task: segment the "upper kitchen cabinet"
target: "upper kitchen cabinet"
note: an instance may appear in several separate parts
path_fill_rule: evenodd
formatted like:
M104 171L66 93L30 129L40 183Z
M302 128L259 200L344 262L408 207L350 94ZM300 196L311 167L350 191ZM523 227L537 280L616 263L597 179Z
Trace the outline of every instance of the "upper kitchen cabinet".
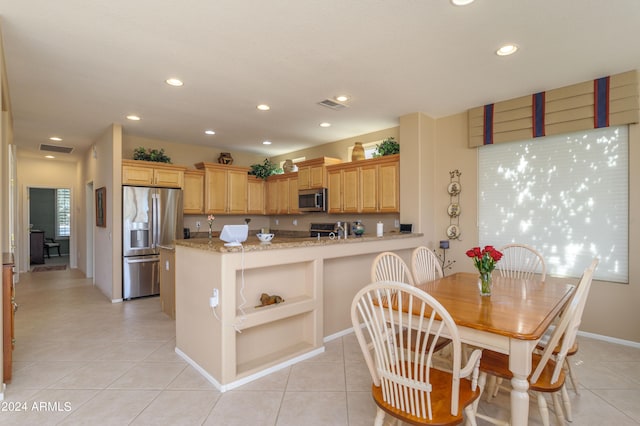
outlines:
M301 162L295 164L298 166L298 189L302 190L309 189L326 188L328 184L327 177L326 166L341 163L340 159L324 157L308 160Z
M247 196L247 214L256 214L261 215L265 214L265 199L266 189L265 180L251 175L247 176L248 181Z
M298 201L298 173L293 173L289 173L277 175L273 175L269 177L266 183L266 192L267 196L266 205L266 214L299 214Z
M177 188L182 188L184 183L184 173L185 167L172 165L164 163L151 162L139 160L128 160L122 159L122 181L123 185L147 186Z
M205 174L205 214L247 214L248 168L214 163L201 162L195 165L197 169L204 170Z
M329 202L328 213L399 213L399 155L391 155L375 159L352 162L327 167Z
M205 172L202 170L185 170L184 175L183 202L183 214L204 214L204 208L205 204L204 202L205 192L204 188Z

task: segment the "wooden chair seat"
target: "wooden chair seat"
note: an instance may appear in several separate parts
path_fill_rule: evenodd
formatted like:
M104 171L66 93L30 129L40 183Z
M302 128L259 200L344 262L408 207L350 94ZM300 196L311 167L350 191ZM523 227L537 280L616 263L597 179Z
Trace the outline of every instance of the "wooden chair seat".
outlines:
M484 349L480 364L480 370L487 373L503 379L510 380L513 376L509 368L509 359L508 355ZM556 392L560 390L565 382L565 374L562 370L558 379L555 383L551 383L551 379L555 368L555 360L549 360L546 364L538 380L534 383L530 383L530 389L539 392ZM541 355L534 353L532 357L532 372L536 369L541 360Z
M451 385L453 377L451 373L433 368L429 371L430 382L433 393L438 395L438 399L432 399L433 421L420 417L414 416L408 413L395 408L386 402L384 400L381 386L372 385L372 393L375 403L384 411L394 417L401 418L403 422L416 425L423 425L427 424L440 425L453 425L460 424L464 419L462 409L456 416L450 413L450 403L452 396L452 389ZM472 381L461 377L458 398L460 407L466 406L474 402L480 395L480 390L477 386L474 392L472 389ZM412 379L415 371L415 364L411 362L406 370Z

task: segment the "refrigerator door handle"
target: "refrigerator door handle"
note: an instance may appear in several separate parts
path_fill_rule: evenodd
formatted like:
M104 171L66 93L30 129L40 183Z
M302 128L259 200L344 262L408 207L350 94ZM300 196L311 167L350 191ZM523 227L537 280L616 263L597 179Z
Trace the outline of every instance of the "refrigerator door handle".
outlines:
M142 259L136 259L124 258L126 263L129 264L145 263L154 262L158 262L159 260L159 256L144 256L144 258Z
M159 243L160 224L159 211L159 198L157 193L152 194L153 224L153 229L152 248L156 248Z

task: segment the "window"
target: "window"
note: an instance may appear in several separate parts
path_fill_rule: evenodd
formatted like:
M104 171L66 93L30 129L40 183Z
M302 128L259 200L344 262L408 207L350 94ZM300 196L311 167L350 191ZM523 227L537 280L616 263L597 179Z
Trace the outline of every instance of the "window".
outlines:
M63 237L70 237L70 189L56 189L56 238Z
M489 244L497 247L514 242L532 245L543 254L549 272L554 275L579 277L595 256L601 259L594 278L617 282L628 282L628 127L624 126L603 128L585 132L545 137L525 141L492 145L479 148L479 241L482 246Z

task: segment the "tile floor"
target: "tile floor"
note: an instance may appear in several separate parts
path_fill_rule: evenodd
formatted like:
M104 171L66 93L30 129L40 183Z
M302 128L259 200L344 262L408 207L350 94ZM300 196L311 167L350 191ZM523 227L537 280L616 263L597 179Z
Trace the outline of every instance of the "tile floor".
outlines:
M79 271L68 270L22 274L17 288L16 343L12 383L7 387L0 417L1 425L97 425L280 425L372 425L375 412L369 391L370 381L353 334L327 343L325 353L224 394L217 391L174 352L174 322L160 312L158 297L111 304ZM579 397L570 391L574 413L573 425L640 425L640 350L581 337L579 356L574 361L580 374L582 387ZM491 404L481 401L480 408L483 412L507 419L508 415L508 396L504 392ZM530 425L541 425L536 402L531 403ZM5 410L25 407L27 411L11 412Z

